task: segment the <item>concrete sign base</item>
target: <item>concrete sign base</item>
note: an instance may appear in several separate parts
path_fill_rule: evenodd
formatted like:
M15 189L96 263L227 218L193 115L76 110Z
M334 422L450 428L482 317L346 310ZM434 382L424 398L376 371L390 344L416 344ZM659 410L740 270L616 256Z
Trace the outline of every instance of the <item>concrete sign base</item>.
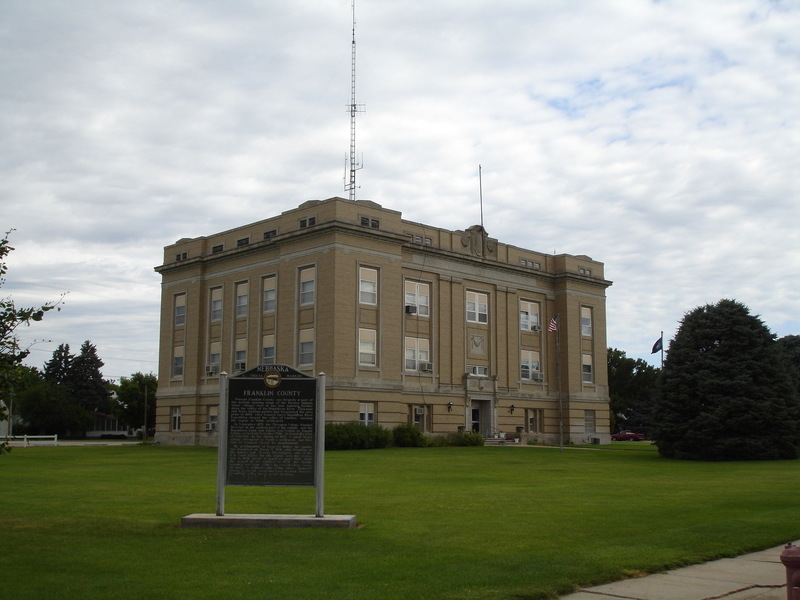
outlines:
M226 514L221 516L214 514L193 514L181 518L181 527L188 528L308 528L315 527L356 529L356 515L326 515L319 517L310 515L268 514Z

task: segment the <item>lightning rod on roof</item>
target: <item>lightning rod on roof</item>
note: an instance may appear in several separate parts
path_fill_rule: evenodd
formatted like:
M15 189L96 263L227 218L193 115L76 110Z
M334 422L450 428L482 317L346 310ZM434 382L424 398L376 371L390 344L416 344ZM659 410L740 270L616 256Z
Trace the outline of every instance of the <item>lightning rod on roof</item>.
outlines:
M356 114L363 111L363 105L356 104L356 50L355 27L356 22L355 15L355 0L351 0L352 16L352 35L351 58L351 101L349 106L350 114L350 149L348 165L349 169L349 181L346 172L344 189L349 192L349 200L356 200L356 171L361 169L364 166L356 161Z
M483 207L482 184L482 168L479 163L479 189L480 211L480 224L482 229L484 229Z

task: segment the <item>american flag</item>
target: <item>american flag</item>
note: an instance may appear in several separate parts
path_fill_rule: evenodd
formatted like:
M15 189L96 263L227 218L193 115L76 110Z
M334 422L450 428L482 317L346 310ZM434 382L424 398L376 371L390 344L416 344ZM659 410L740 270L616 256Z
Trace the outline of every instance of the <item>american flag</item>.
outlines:
M558 330L558 317L556 316L550 319L548 330L549 332L553 332Z

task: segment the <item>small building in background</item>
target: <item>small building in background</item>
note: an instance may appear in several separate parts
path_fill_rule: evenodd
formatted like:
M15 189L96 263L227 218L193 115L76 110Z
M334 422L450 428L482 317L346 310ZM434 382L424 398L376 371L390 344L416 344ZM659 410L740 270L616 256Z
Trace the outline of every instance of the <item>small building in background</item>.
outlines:
M216 445L220 373L236 374L260 364L287 364L310 375L326 373L326 420L392 427L409 423L432 435L474 430L490 438L505 435L558 444L560 435L574 443L609 442L605 291L612 283L604 278L603 264L586 256L552 255L500 243L478 225L455 231L403 220L401 213L369 201L332 198L310 201L274 217L205 237L185 238L165 248L164 263L155 269L162 277L162 296L156 441L167 444Z

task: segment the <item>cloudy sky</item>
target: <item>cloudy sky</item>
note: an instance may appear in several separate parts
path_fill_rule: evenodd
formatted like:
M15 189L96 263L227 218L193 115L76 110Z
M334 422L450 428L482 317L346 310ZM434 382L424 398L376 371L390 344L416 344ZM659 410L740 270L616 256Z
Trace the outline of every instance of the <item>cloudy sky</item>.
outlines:
M359 197L402 212L406 219L459 230L480 222L478 164L482 166L485 228L500 241L544 252L587 254L607 265L609 345L657 365L650 349L662 330L668 341L683 315L696 306L731 297L747 304L778 336L800 334L800 0L357 0L357 100L366 110L358 115ZM350 0L136 0L1 0L0 5L0 211L3 231L14 228L7 280L1 291L23 306L55 300L68 291L62 311L21 332L23 343L34 343L29 363L40 367L62 341L77 351L85 338L96 344L109 378L156 370L160 279L152 268L161 263L163 247L183 237L206 235L277 214L307 200L341 196L348 151L352 17Z

